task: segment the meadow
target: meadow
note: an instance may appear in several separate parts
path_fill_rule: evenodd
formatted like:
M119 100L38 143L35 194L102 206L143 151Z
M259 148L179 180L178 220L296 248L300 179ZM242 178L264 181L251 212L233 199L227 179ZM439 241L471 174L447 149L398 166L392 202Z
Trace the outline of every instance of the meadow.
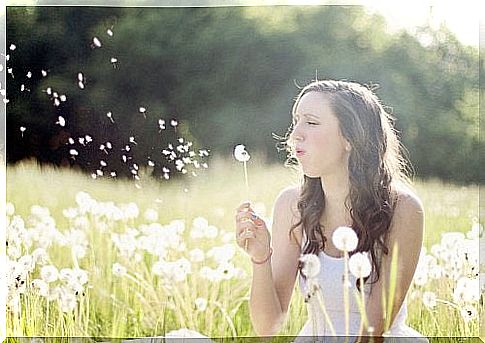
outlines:
M247 198L243 169L234 159L213 159L208 169L197 177L183 177L173 180L153 179L147 176L148 169L140 171L141 178L137 188L132 180L95 179L78 171L45 167L29 162L7 167L7 247L9 292L7 318L7 336L66 336L133 337L156 336L185 327L211 337L255 336L249 318L248 303L251 278L251 264L244 252L235 245L234 218L236 207ZM478 186L459 186L435 180L415 180L414 187L425 207L425 235L422 254L415 279L408 294L408 325L428 336L478 336L482 288L478 280L478 240L483 230L478 221ZM253 157L248 164L249 198L257 212L270 224L274 199L283 188L299 182L295 172L280 165L266 164L262 158ZM297 283L287 320L279 335L296 335L308 317Z

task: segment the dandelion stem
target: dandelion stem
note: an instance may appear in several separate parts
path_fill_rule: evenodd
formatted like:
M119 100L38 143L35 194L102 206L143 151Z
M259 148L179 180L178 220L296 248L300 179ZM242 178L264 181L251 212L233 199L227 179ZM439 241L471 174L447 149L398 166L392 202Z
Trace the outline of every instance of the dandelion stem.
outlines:
M320 287L317 292L317 298L318 300L326 321L330 328L330 330L333 336L336 336L336 333L332 323L328 314L326 310L324 302L323 295L321 292Z
M348 283L349 283L348 276L348 253L345 249L344 252L344 295L343 293L344 297L345 319L345 337L346 335L345 342L349 341L348 340L349 330L350 313L349 312L349 304Z

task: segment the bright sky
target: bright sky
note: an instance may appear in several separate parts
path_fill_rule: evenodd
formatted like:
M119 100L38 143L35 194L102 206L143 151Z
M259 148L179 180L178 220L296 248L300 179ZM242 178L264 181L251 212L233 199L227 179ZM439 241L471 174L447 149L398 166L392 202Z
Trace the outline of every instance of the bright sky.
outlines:
M433 27L438 28L442 22L465 44L479 47L479 15L485 24L485 0L399 0L395 1L385 0L222 0L211 1L212 4L217 3L221 5L313 5L325 4L342 5L364 5L368 7L370 12L376 11L384 16L388 23L390 32L404 28L413 33L413 29L428 22ZM115 5L119 3L138 5L168 5L172 4L197 5L202 6L209 2L202 0L186 0L182 1L176 0L134 0L130 2L125 1L87 0L79 0L78 4L91 5ZM5 1L9 5L27 5L44 4L42 0L0 0L0 15L4 10ZM62 5L63 0L59 0L58 5ZM50 1L54 5L57 1Z

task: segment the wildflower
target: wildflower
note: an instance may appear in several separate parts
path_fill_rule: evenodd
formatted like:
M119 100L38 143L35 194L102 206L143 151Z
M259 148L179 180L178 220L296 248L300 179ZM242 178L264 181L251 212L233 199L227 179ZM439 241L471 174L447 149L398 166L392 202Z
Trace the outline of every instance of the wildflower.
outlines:
M49 293L49 287L47 283L44 280L40 279L34 279L31 283L32 288L40 295L44 297L47 297Z
M195 303L197 311L204 312L207 307L207 299L199 297L195 301Z
M56 281L58 279L59 275L58 271L56 267L52 265L48 265L41 268L41 279L48 283Z
M349 260L349 269L352 274L357 278L364 278L370 275L372 268L367 252L362 252L364 253L359 252L351 256Z
M303 265L301 269L302 274L306 277L310 279L317 277L320 272L320 261L318 257L314 254L305 254L301 256L300 255L299 261L303 263Z
M336 248L340 250L349 252L354 250L357 246L358 242L358 238L354 230L349 227L343 226L337 228L334 232L332 236L332 241Z
M476 306L470 305L472 304L467 304L460 310L461 315L465 322L468 322L477 318L478 317L478 313L475 307Z
M189 253L190 260L193 262L201 262L205 259L204 252L204 251L198 248L194 248L196 249L192 249Z
M235 248L234 244L226 244L222 246L217 246L212 248L207 252L206 256L209 257L213 258L216 262L221 263L227 262L233 258L235 254Z
M424 305L429 308L431 309L435 307L436 305L436 294L433 292L425 291L427 292L424 292L422 299Z
M234 149L234 157L240 162L245 162L249 161L250 157L249 153L245 150L245 146L241 144L239 145L237 145Z
M118 263L114 263L112 266L112 272L115 276L122 277L126 275L127 271L127 270L125 267Z
M478 301L480 296L479 283L478 278L460 277L462 278L458 279L456 287L453 292L453 298L454 302L459 303L472 303Z

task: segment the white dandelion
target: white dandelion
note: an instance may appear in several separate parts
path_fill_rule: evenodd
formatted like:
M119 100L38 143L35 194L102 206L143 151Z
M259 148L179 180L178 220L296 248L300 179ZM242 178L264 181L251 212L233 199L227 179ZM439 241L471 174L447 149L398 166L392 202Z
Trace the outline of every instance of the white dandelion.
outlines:
M352 274L357 278L365 278L369 276L371 272L372 268L367 252L358 252L351 256L349 260L349 269Z
M334 232L332 236L332 241L336 248L340 250L349 252L355 250L357 246L358 242L358 238L354 230L349 227L343 226L337 228Z
M301 269L302 274L306 277L310 279L317 277L320 272L320 261L318 257L314 254L305 254L301 256L300 256L299 260L303 265Z

